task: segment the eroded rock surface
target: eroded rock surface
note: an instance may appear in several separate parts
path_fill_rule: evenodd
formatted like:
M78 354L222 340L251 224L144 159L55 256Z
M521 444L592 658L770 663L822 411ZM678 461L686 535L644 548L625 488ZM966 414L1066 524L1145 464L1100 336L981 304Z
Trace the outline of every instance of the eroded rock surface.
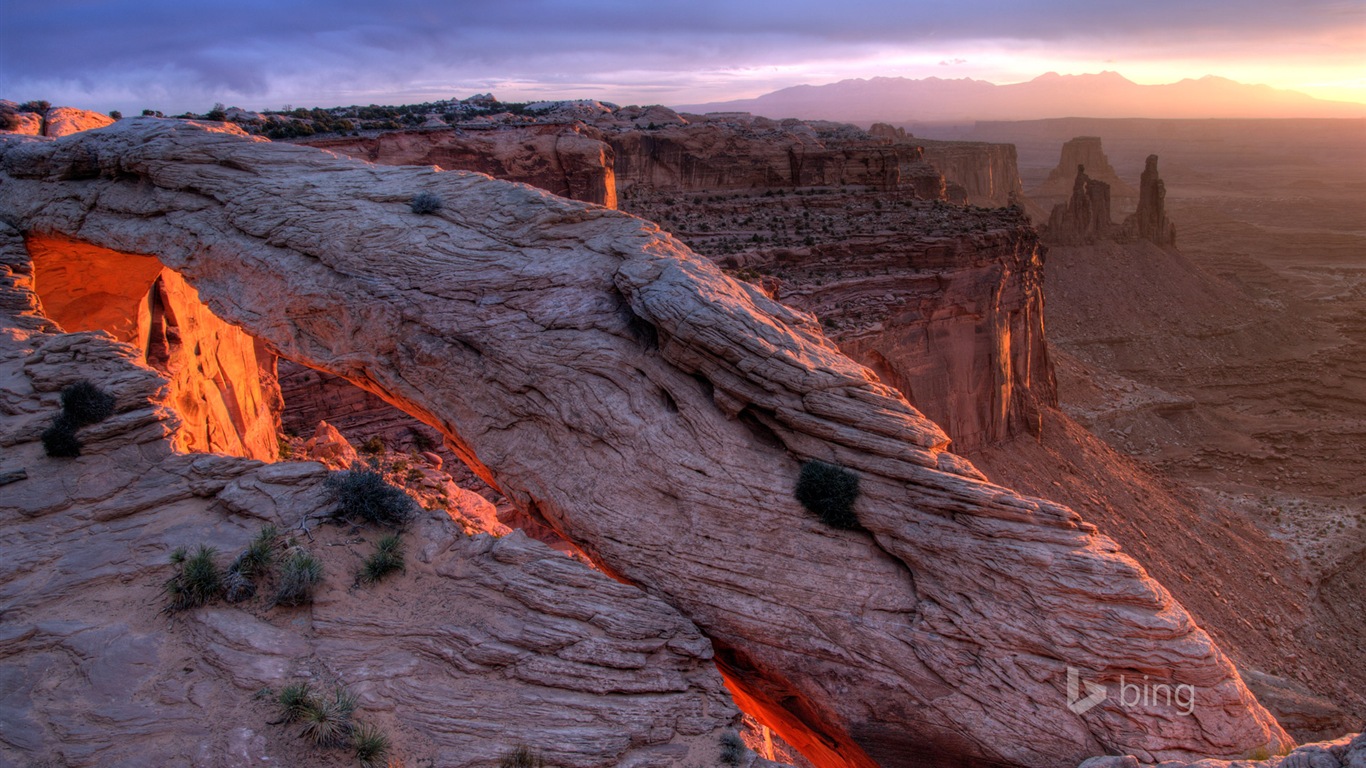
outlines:
M1147 157L1140 181L1138 210L1126 219L1123 226L1125 234L1130 237L1146 240L1161 246L1175 245L1175 226L1166 215L1165 204L1165 184L1160 177L1157 166L1159 157L1154 154Z
M0 573L0 764L83 766L319 764L345 753L308 747L295 726L281 725L270 697L290 682L309 681L319 692L338 682L360 697L359 719L384 729L403 765L492 766L519 745L530 745L554 766L716 765L722 735L739 717L713 664L711 644L665 602L610 579L517 533L498 538L463 535L491 507L472 493L420 516L402 537L408 551L406 571L362 589L352 583L379 532L322 523L335 506L320 463L277 463L174 451L178 425L166 380L142 362L140 351L97 332L65 334L35 312L30 263L18 233L0 223L0 475L11 478L0 491L0 531L7 565ZM161 588L171 573L167 555L176 547L214 546L223 567L268 523L322 559L324 577L311 606L271 608L265 596L232 605L221 602L168 616ZM56 411L61 388L85 379L117 397L115 415L78 433L86 448L78 459L46 457L37 437Z
M559 124L515 127L486 126L481 129L470 127L454 130L387 132L376 136L316 139L305 142L311 145L373 162L389 165L436 165L443 168L478 171L503 179L527 183L569 198L615 207L617 194L613 150L600 131L582 124L568 125Z
M1066 203L1074 187L1075 173L1078 166L1083 166L1090 178L1108 185L1115 198L1135 198L1139 195L1132 185L1122 180L1110 163L1102 147L1102 139L1098 136L1079 136L1065 142L1061 149L1059 162L1040 186L1030 191L1030 198L1045 206L1044 211L1051 210L1052 205Z
M1110 186L1104 182L1090 177L1083 166L1079 164L1071 196L1066 203L1054 206L1043 236L1049 243L1064 245L1076 245L1091 244L1110 235L1113 224L1110 217Z
M1153 758L1235 756L1289 746L1289 739L1248 693L1230 662L1169 594L1109 540L1065 507L991 485L967 462L946 452L945 434L822 336L813 318L776 303L755 288L732 280L645 221L474 175L362 165L309 149L260 143L193 125L127 119L108 129L53 142L10 140L3 145L0 215L30 231L63 233L120 252L153 254L184 276L211 308L289 357L342 376L437 426L494 485L578 544L604 568L671 603L706 631L741 702L817 762L850 765L943 764L1074 765L1089 755L1115 751ZM1190 716L1107 701L1075 714L1065 705L1069 666L1100 684L1143 673L1196 688L1202 705ZM826 528L791 498L800 463L813 457L842 464L862 477L857 512L865 532ZM449 203L435 215L417 217L406 204L417 191L437 192Z
M67 331L103 330L143 351L143 361L170 379L171 397L182 425L175 437L179 450L221 453L270 461L278 457L277 439L282 403L275 375L276 356L238 328L223 322L204 306L193 287L152 257L131 257L67 238L38 235L28 238L27 247L33 258L34 286L41 299L44 315L58 322Z

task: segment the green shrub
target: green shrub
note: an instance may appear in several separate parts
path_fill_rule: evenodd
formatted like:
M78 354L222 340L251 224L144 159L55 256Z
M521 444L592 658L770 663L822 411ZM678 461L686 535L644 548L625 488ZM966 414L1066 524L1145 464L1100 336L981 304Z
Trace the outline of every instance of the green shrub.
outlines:
M524 745L520 745L504 756L499 763L500 768L545 768L545 761L540 755Z
M822 521L833 528L851 530L861 528L853 507L859 495L859 478L855 473L841 466L817 460L810 460L802 466L795 493L796 499L808 510L818 515Z
M352 744L356 757L364 768L370 768L383 765L390 751L390 741L386 734L378 728L369 724L361 724L356 726L352 734Z
M224 580L224 594L227 601L235 603L251 598L256 592L256 580L269 573L276 560L276 541L278 537L278 532L274 525L266 525L239 555L229 567Z
M391 534L383 537L377 543L375 551L365 562L357 576L357 583L371 584L376 583L392 572L399 571L405 568L404 552L400 538L396 535Z
M352 731L352 717L356 704L354 696L340 688L336 688L332 696L319 699L310 698L300 717L303 727L300 735L311 741L314 745L322 747L335 747L344 746Z
M378 454L383 453L386 449L383 439L377 435L373 435L361 444L360 452L370 454Z
M340 519L359 519L363 522L392 527L402 527L417 513L417 504L406 492L386 482L383 477L374 471L353 469L332 474L328 479L328 483L338 498L338 507L333 515Z
M238 603L249 599L256 594L256 585L253 580L234 567L230 567L223 578L223 596L230 603Z
M170 557L172 563L177 566L176 572L166 583L164 591L168 598L167 612L172 613L204 605L219 596L222 590L222 578L218 566L213 562L217 550L201 544L192 556L183 547L175 550Z
M113 415L116 401L113 396L103 391L87 380L82 380L67 386L61 391L61 401L64 415L77 427L98 423Z
M277 700L280 713L279 721L285 723L292 723L300 720L309 709L314 705L309 685L306 681L288 685L283 688Z
M731 730L721 736L721 750L720 759L723 764L733 766L740 765L748 749L738 734Z
M268 524L261 529L258 534L239 556L233 565L233 570L239 571L248 578L253 578L267 573L276 562L276 544L278 537L278 529L273 525Z
M442 208L443 204L440 197L432 193L424 192L414 196L410 202L410 209L413 213L421 215L430 214L434 213Z
M76 435L77 426L64 413L58 415L50 426L40 435L46 454L51 457L64 458L73 458L81 455L82 443Z
M280 605L295 606L311 602L315 586L321 582L323 573L321 561L301 548L296 548L288 554L283 563L275 598L275 603Z

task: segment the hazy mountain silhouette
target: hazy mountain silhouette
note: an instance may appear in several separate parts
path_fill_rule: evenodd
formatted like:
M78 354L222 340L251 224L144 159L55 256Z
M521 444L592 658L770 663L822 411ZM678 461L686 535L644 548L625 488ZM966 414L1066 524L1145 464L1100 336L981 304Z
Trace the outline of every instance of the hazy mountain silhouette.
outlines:
M1244 84L1214 75L1162 85L1139 85L1114 72L1107 71L1096 74L1062 75L1051 72L1024 83L997 85L983 80L926 78L919 80L900 78L851 79L820 86L793 86L752 99L679 106L680 112L743 111L774 118L834 119L848 121L925 122L954 122L978 120L1016 120L1067 117L1258 118L1303 117L1366 117L1366 105L1316 99L1298 92Z

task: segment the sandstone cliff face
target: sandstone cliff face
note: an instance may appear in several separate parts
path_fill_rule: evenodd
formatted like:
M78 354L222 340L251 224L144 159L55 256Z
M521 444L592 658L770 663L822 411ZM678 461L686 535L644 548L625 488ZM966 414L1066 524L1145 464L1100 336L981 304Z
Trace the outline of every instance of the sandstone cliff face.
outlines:
M1074 186L1076 169L1081 165L1091 179L1107 184L1113 197L1129 199L1138 197L1138 193L1133 186L1123 181L1111 165L1103 150L1100 136L1083 136L1071 139L1063 144L1058 165L1051 171L1044 183L1029 192L1030 198L1044 207L1044 211L1049 211L1054 205L1067 203Z
M186 765L227 768L245 765L312 765L343 760L341 751L311 749L298 735L298 726L281 725L271 696L290 683L307 681L318 691L340 682L359 698L359 718L386 731L399 764L467 767L495 765L519 745L533 746L550 764L581 767L716 765L722 735L739 717L713 664L711 646L695 627L664 602L610 579L523 536L462 535L461 527L478 529L489 505L470 493L420 517L402 536L408 551L406 570L375 586L354 589L353 576L377 532L318 524L336 505L324 485L327 469L312 462L268 464L229 456L179 453L173 439L180 427L168 382L143 362L141 352L98 333L64 333L40 314L25 243L17 231L0 223L0 484L0 529L8 567L0 570L0 603L5 606L0 661L6 683L0 695L0 762L9 765L119 766ZM322 559L324 576L311 604L300 608L270 607L262 597L240 604L217 603L167 617L161 588L171 571L167 555L177 547L213 546L225 565L266 524L273 524ZM46 457L37 437L55 413L61 387L85 379L117 397L115 416L81 430L84 454L72 460Z
M1090 177L1079 164L1072 193L1067 203L1054 206L1042 237L1051 244L1066 245L1092 244L1111 235L1113 225L1110 212L1110 188L1108 184Z
M477 171L507 180L527 183L565 197L615 208L617 191L614 170L613 148L606 143L601 132L580 123L570 125L490 126L483 130L466 129L426 131L399 131L364 137L315 139L303 143L353 157L387 165L435 165L444 169Z
M1157 165L1159 159L1157 155L1149 155L1146 160L1145 167L1141 177L1138 210L1124 221L1123 230L1126 236L1149 241L1161 246L1170 246L1175 244L1175 228L1165 213L1165 185L1159 176Z
M34 233L26 244L33 257L34 283L45 314L69 331L103 330L141 350L144 361L171 379L172 399L183 423L174 440L180 450L233 455L270 461L278 457L277 439L282 404L275 378L275 356L243 331L218 319L201 303L195 290L154 258L120 253L63 237Z
M947 436L869 372L838 353L810 318L730 279L646 222L473 175L355 164L303 148L264 144L194 125L130 120L55 142L0 143L0 215L32 232L60 233L123 252L154 254L193 285L215 313L257 335L285 356L343 376L441 429L469 462L524 509L539 515L608 570L676 606L710 636L738 699L814 759L829 765L942 764L1074 765L1087 755L1110 750L1149 757L1230 756L1288 745L1288 739L1250 695L1227 659L1162 587L1069 509L989 484L969 463L944 451ZM1068 666L1101 683L1140 673L1198 688L1202 707L1194 717L1107 701L1077 714L1065 707ZM802 460L833 460L860 473L859 519L866 532L836 532L813 519L791 497ZM416 217L406 206L415 191L438 192L449 204L434 216Z
M1037 235L1017 209L977 210L880 192L843 190L829 193L698 195L690 199L633 191L622 200L625 210L659 222L733 274L753 281L783 303L818 315L827 333L847 354L870 367L949 434L956 452L971 450L1014 435L1037 431L1037 406L1055 403L1053 376L1043 333L1042 251Z
M871 139L851 126L814 124L798 121L777 121L749 117L728 121L721 119L651 131L630 131L609 136L616 158L616 175L623 191L636 184L668 192L693 191L715 192L748 189L862 185L885 190L907 187L922 196L937 199L943 196L943 181L938 173L924 163L921 151L914 144L897 144Z
M1015 145L980 142L938 141L917 138L911 141L923 148L925 160L942 173L947 180L962 187L966 195L965 203L985 207L1002 207L1010 205L1023 197L1023 190L1018 168Z

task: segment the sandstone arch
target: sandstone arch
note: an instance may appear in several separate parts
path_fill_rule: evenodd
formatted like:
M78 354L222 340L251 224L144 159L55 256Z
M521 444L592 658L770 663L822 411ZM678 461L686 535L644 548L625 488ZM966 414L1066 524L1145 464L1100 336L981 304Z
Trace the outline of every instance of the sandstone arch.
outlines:
M1245 689L1230 663L1166 591L1071 510L990 484L969 463L946 452L944 433L822 337L815 322L732 280L645 221L473 174L375 166L186 123L136 119L53 142L9 138L0 147L0 216L31 234L61 235L120 252L151 254L184 276L213 310L289 357L343 376L441 429L482 475L588 552L607 570L670 602L709 634L740 697L819 763L827 765L1071 765L1105 750L1159 757L1226 756L1289 745L1288 738ZM1101 683L1144 674L1196 687L1201 706L1188 718L1106 702L1077 715L1065 707L1068 666ZM831 532L791 498L798 466L807 457L836 461L862 473L864 492L857 511L868 532ZM437 192L447 203L436 216L414 216L406 202L417 191Z

